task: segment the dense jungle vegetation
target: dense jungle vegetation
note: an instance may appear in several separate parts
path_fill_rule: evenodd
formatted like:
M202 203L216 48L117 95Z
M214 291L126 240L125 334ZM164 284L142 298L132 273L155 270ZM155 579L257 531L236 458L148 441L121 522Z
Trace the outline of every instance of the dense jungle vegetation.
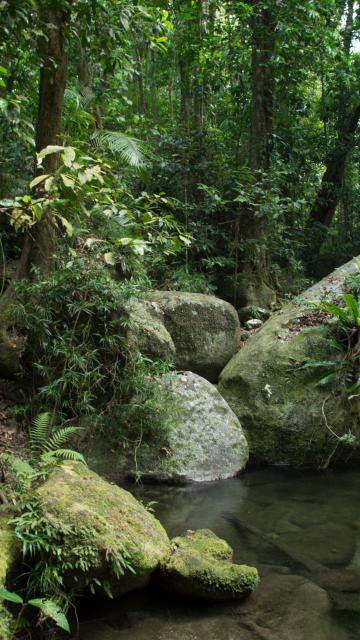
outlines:
M20 354L38 406L63 411L69 417L102 412L105 398L115 400L111 380L120 379L129 387L130 373L147 367L123 350L122 358L114 360L114 343L122 341L120 328L107 321L123 301L150 287L214 293L232 302L247 317L256 316L256 308L269 309L360 251L357 125L360 117L358 36L359 18L357 3L333 0L297 2L218 2L214 0L143 3L131 2L20 2L1 1L1 183L1 362L3 370L17 370L16 353ZM132 389L123 389L120 395L128 396Z
M1 446L7 450L7 425L15 421L23 434L13 448L24 448L38 481L55 458L83 459L75 450L90 436L108 441L110 449L135 451L155 441L162 445L169 419L165 393L160 407L157 379L172 368L171 360L145 356L131 337L130 303L153 290L179 291L214 295L233 304L241 320L263 319L323 276L360 253L359 123L360 119L360 5L352 0L0 0L0 378L6 380L6 403L0 404ZM43 526L35 501L25 516L29 486L23 479L10 500L23 505L14 520L18 538L35 553L48 551L49 537L38 541L26 538L30 521ZM35 595L58 596L68 557L60 568L36 565L43 578L33 590ZM359 312L352 289L342 321L352 335L351 350L358 346ZM66 627L61 611L53 605L35 604L46 615ZM78 563L91 567L93 549L83 542ZM129 563L117 550L111 560L120 575ZM89 531L78 529L70 534L88 541ZM61 548L56 532L51 530L53 549ZM320 356L302 367L322 367ZM355 383L353 366L344 386ZM341 311L324 309L341 320ZM352 432L334 435L352 440Z

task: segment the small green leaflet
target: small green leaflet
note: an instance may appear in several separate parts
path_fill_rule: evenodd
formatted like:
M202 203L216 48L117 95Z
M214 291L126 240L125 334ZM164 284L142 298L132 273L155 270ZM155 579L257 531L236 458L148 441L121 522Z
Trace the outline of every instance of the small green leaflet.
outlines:
M38 176L32 180L29 186L30 186L30 189L32 189L42 182L48 178L49 178L49 174L44 174L39 176Z
M72 165L76 157L76 153L74 148L70 146L64 148L62 155L63 162L65 166L70 168Z
M9 591L4 588L0 587L0 600L4 600L18 604L23 604L23 599L18 594Z
M46 156L54 153L58 153L64 150L64 146L54 145L48 145L48 146L40 151L37 155L39 161L41 161Z
M70 627L67 619L65 615L54 601L40 598L41 599L34 599L29 601L28 604L40 609L45 616L52 619L56 623L58 627L70 633Z
M63 216L59 216L59 218L67 233L70 238L73 234L73 227L71 223L65 218Z

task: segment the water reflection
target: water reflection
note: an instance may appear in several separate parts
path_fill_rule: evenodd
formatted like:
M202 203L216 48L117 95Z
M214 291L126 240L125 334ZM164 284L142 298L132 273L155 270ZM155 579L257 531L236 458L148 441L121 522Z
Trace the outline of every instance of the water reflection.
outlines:
M132 594L115 603L98 603L91 613L84 611L80 637L84 640L215 640L356 640L360 637L360 474L354 471L323 474L295 474L268 470L248 473L244 478L215 483L182 487L136 487L135 492L145 504L155 501L154 510L171 536L179 535L189 528L209 528L229 542L234 549L236 561L257 565L262 577L261 587L249 600L241 604L213 605L170 598L152 588L137 594Z

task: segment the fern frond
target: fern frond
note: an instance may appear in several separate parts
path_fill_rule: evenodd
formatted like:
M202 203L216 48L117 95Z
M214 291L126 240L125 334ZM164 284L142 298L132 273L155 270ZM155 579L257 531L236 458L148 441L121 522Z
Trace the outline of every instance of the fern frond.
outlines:
M48 451L53 451L62 447L67 443L73 434L77 431L76 427L70 426L65 427L59 427L53 430L49 438L45 448Z
M30 428L29 437L30 435L30 446L32 450L37 451L43 451L45 448L48 440L50 427L50 413L44 412L39 414L34 418Z
M71 449L58 449L53 451L49 451L45 453L41 456L41 461L47 463L45 462L50 462L57 459L62 460L66 460L77 461L81 462L86 465L86 462L82 454L78 452Z
M119 155L122 160L131 166L139 168L146 165L148 152L146 146L142 141L121 132L102 130L97 130L91 137L91 141L95 148L104 150L107 149L115 155Z

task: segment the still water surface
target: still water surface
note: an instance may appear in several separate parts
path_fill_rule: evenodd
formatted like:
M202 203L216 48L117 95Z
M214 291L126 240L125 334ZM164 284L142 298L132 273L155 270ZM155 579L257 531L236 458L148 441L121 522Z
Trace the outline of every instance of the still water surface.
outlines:
M291 474L283 471L261 470L247 473L243 478L220 482L182 487L149 486L132 489L145 504L156 500L155 512L171 536L179 535L188 529L209 528L232 544L237 562L258 566L262 581L258 591L244 603L207 604L170 597L153 587L114 602L99 602L81 613L80 640L360 640L360 473L356 471L323 474Z

